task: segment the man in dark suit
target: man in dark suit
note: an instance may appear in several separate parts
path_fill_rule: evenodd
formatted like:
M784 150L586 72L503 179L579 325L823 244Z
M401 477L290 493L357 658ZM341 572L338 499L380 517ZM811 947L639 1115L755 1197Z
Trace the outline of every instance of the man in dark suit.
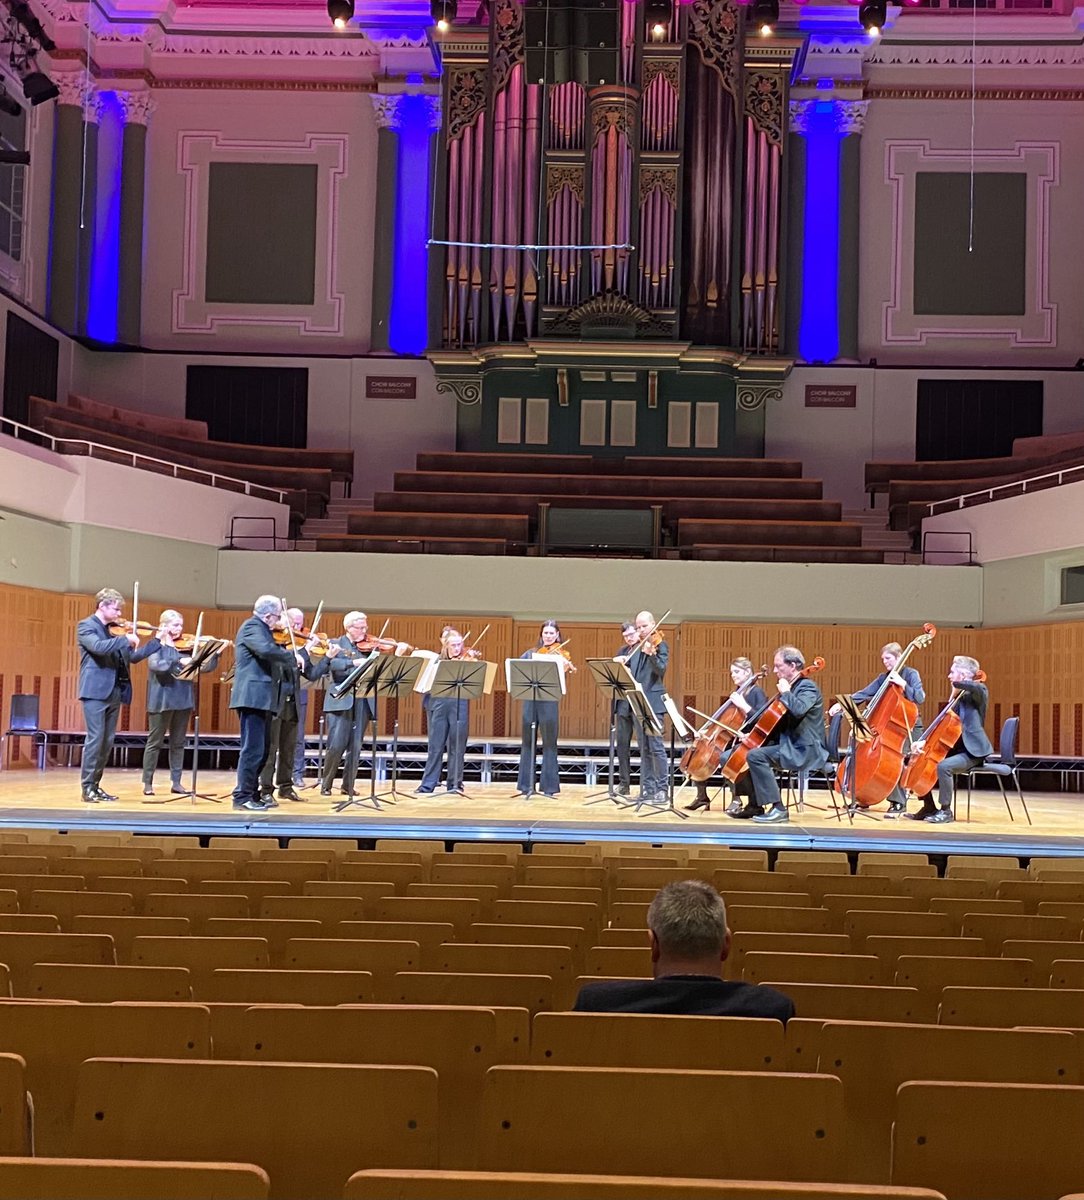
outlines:
M966 772L979 764L994 751L983 726L988 704L988 689L975 678L980 672L979 662L970 656L955 656L948 677L954 689L961 693L956 710L961 722L961 734L949 755L940 762L937 768L938 793L935 806L932 791L920 797L923 806L916 812L906 814L910 819L923 820L929 823L948 823L953 821L954 774ZM924 744L921 740L914 742L913 751L920 751Z
M280 691L286 667L303 667L301 655L277 644L271 632L283 618L281 601L272 595L262 595L255 603L253 613L242 625L235 640L235 670L229 706L238 712L241 729L241 743L236 786L233 793L233 808L263 812L265 807L258 795L258 780L269 753L271 721L280 706Z
M639 648L628 658L627 665L632 675L640 685L662 728L665 713L663 678L668 665L669 649L664 641L649 637L657 624L651 612L644 611L635 616L635 627ZM632 714L641 758L639 803L664 806L669 804L667 759L661 734L647 732L638 717Z
M634 726L631 707L628 699L619 699L616 703L614 711L615 749L618 777L618 785L617 790L620 795L629 796L631 788L631 744ZM639 640L634 623L623 622L621 628L624 646L614 658L615 661L623 661L637 645Z
M750 749L747 759L753 794L751 802L734 815L738 818L750 818L761 823L785 822L789 819L774 772L777 767L789 771L811 770L824 765L827 758L823 700L819 686L801 673L805 666L804 655L795 646L783 645L774 653L773 668L777 681L778 697L785 711L765 745Z
M120 621L124 603L123 598L114 588L104 588L96 594L96 612L78 623L77 632L80 654L78 697L82 705L86 730L81 769L82 800L87 803L115 801L117 797L104 791L99 784L112 749L120 707L131 700L130 664L141 660L156 652L161 644L154 636L142 648L134 631L111 637L108 630L110 624Z
M649 1013L773 1018L785 1022L795 1014L792 999L770 987L723 980L722 965L729 953L731 937L723 899L710 884L699 880L682 880L665 885L653 900L646 915L651 941L653 980L613 980L584 984L574 1004L575 1011Z

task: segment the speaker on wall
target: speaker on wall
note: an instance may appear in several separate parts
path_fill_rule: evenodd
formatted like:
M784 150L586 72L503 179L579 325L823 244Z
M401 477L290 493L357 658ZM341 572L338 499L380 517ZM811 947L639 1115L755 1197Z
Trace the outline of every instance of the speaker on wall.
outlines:
M588 87L618 82L620 58L620 0L589 0L584 4L564 4L546 0L524 0L525 68L528 82L553 84L573 81Z

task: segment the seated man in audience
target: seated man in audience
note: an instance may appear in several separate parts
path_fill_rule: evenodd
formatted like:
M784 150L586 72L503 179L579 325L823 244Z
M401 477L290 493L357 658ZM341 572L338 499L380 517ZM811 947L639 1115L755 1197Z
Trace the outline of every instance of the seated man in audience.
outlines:
M583 985L573 1007L577 1011L711 1015L774 1018L785 1023L795 1012L791 999L773 988L722 979L722 964L729 955L731 937L723 899L711 885L701 880L681 880L662 887L648 908L647 920L651 942L653 980L607 980Z

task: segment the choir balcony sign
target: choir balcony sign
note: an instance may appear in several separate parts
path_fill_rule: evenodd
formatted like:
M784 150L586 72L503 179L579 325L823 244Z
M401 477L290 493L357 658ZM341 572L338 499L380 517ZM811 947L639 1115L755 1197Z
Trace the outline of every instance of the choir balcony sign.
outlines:
M417 381L415 376L366 376L365 387L365 399L408 399L412 400L417 398Z
M857 385L818 385L805 385L805 407L822 408L856 408Z

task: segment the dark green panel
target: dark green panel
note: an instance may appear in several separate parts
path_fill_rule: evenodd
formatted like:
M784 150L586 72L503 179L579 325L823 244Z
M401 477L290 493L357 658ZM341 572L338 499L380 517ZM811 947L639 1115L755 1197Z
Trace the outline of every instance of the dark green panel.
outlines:
M975 173L973 222L970 173L919 172L915 182L914 314L919 315L1019 315L1025 312L1025 288L1027 176L1023 173Z
M309 305L314 304L315 282L317 167L313 164L241 163L211 163L209 172L207 253L205 297L206 302Z

